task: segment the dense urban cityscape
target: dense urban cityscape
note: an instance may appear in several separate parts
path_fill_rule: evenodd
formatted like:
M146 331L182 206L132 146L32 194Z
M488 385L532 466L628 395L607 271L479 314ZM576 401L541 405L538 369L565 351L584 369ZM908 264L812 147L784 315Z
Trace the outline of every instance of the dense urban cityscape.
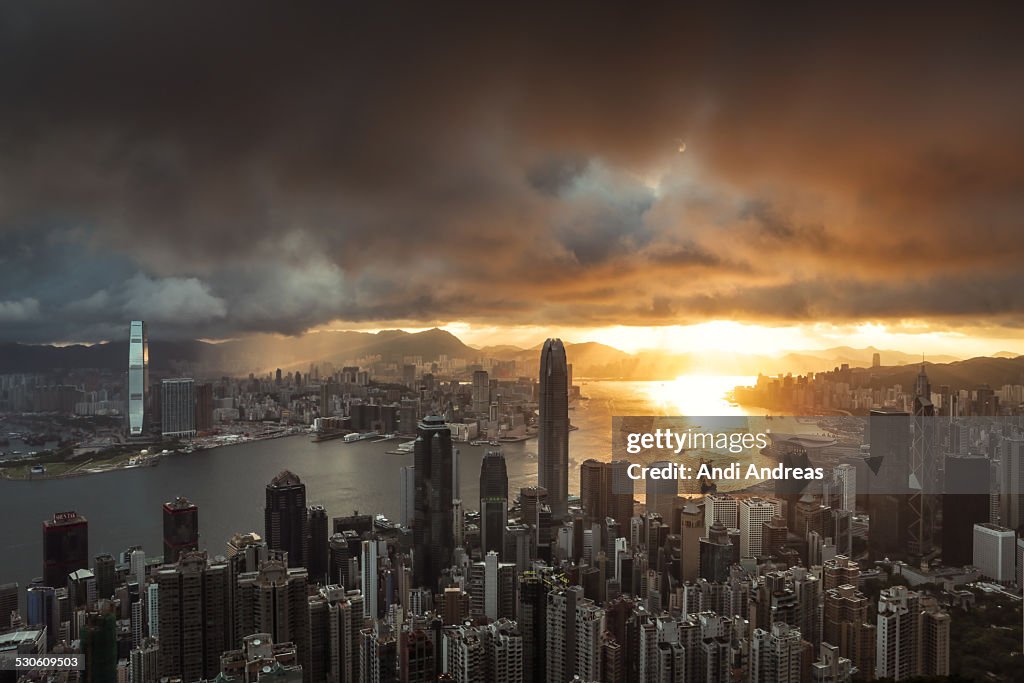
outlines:
M1024 682L1024 87L1018 4L797 3L419 2L75 2L0 2L0 683L695 683Z
M374 439L415 459L392 474L401 517L393 521L374 511L337 516L307 501L305 482L286 469L266 483L264 522L199 548L201 510L184 495L162 503L163 548L155 555L125 537L123 553L89 555L89 521L75 511L59 510L42 522L42 573L28 585L0 585L0 654L84 654L83 671L20 673L15 680L162 682L288 680L308 683L406 681L841 681L967 675L1010 676L1016 664L1003 656L980 662L956 648L958 623L978 622L1003 629L1001 645L1020 653L1023 539L1024 459L1020 386L933 389L922 364L912 386L868 387L871 368L839 368L807 377L761 377L733 394L749 403L805 408L832 438L775 434L767 453L785 465L830 464L823 481L764 483L734 492L718 492L713 481L632 480L621 454L597 454L579 464L579 491L569 491L570 405L584 399L561 340L548 339L528 366L486 359L371 357L341 368L314 363L309 370L207 381L152 373L146 323L132 321L123 372L67 370L0 377L0 403L6 424L21 426L5 438L40 444L38 452L8 452L0 462L5 478L43 481L140 466L223 444L276 436L347 443ZM502 445L537 438L536 484L511 491ZM460 448L484 446L479 474L460 467ZM479 475L479 500L462 500L459 481ZM958 638L995 638L964 630ZM15 512L5 524L29 524Z

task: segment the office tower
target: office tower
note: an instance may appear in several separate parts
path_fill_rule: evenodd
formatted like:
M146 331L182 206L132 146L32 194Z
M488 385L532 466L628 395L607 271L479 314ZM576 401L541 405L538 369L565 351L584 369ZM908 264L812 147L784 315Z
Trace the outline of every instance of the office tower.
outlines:
M94 573L87 569L82 569L72 572L68 577L68 583L67 585L69 598L74 609L94 609L97 600L96 583Z
M364 616L377 620L380 615L378 604L379 584L379 575L378 562L379 552L377 540L367 540L361 542L361 556L360 560L361 574L361 582L363 597Z
M140 589L146 584L146 553L140 548L134 548L129 553L129 562L130 574L127 580L136 582Z
M840 655L849 659L858 670L865 673L873 671L875 664L875 626L869 623L869 602L867 597L857 589L855 578L853 583L845 583L825 590L822 629L822 640L837 647Z
M856 469L853 465L847 464L840 464L834 470L834 480L839 500L839 508L852 513L856 513L856 496L857 492Z
M742 558L761 557L763 540L763 524L779 514L779 507L777 501L756 497L743 499L739 501L740 553Z
M26 592L27 624L33 627L45 627L47 632L47 648L52 648L58 639L62 622L56 589L48 586L29 586Z
M88 567L88 521L74 511L55 513L52 520L43 521L43 584L55 588L65 587L69 573Z
M208 563L206 553L186 551L179 558L177 564L161 566L154 574L154 581L158 588L159 616L159 665L160 677L179 677L183 680L193 681L213 678L219 671L219 656L231 646L232 622L234 618L231 601L232 590L230 567L225 563Z
M701 553L700 540L704 533L704 516L703 509L689 501L680 512L680 580L694 582L700 577Z
M159 683L159 644L153 636L145 639L139 646L131 650L129 662L131 683Z
M678 478L661 479L648 476L645 480L645 493L646 509L648 513L658 513L666 523L673 518L673 507L678 494ZM658 461L651 464L651 468L662 468L672 465L667 461Z
M413 525L414 561L414 582L417 587L427 587L435 591L442 570L450 566L455 545L454 512L453 452L450 429L446 425L443 417L427 416L419 423L414 447L415 463L415 505Z
M209 383L195 384L195 428L197 433L203 433L212 429L213 425L214 398L213 397L213 385Z
M912 558L923 558L931 553L934 545L936 508L938 503L938 464L937 459L938 426L931 398L930 384L923 363L915 384L913 408L913 423L908 472L908 549Z
M719 521L726 529L739 528L739 505L738 500L727 494L710 494L705 499L705 535L710 535L710 529L714 522Z
M1024 526L1024 437L1016 436L1004 436L1000 443L999 468L999 518L1002 525L1016 530Z
M895 559L909 558L909 532L911 524L911 514L909 506L909 464L911 441L911 420L908 413L899 411L871 410L868 422L868 435L870 446L870 455L867 460L868 468L868 508L870 519L875 521L869 528L868 541L869 555L874 559L888 558Z
M923 596L901 585L881 590L877 612L875 676L879 678L891 678L898 680L915 676L949 676L950 616L940 610L934 598Z
M101 554L94 557L93 571L96 581L97 596L101 599L109 599L114 595L116 576L116 563L114 557L108 554Z
M515 564L500 562L498 553L491 551L485 557L484 561L473 565L471 569L481 568L483 576L483 598L480 612L490 620L505 618L511 619L515 617L516 603L516 577ZM475 590L471 598L471 604L478 603L478 595ZM475 587L471 583L471 589Z
M113 605L108 601L103 601L98 611L87 611L79 633L80 646L85 662L85 669L81 678L82 683L117 683L118 648L117 637L117 625Z
M17 612L19 605L19 585L16 583L7 583L0 586L0 634L11 627L12 619L12 613Z
M378 622L360 631L360 657L361 683L397 683L397 641L393 628L383 622Z
M941 537L942 559L947 566L964 566L972 563L973 555L974 529L975 524L988 522L990 518L990 481L991 469L989 459L981 455L947 454L945 458L945 490L942 500L943 523Z
M517 622L524 637L523 652L524 657L523 662L524 681L547 681L546 671L547 617L547 596L549 584L545 576L535 571L525 571L519 576Z
M268 634L275 643L294 643L300 662L307 662L309 656L310 632L308 603L308 577L306 569L301 567L289 567L281 560L268 560L255 572L248 572L237 577L234 596L236 607L234 629L236 639L258 633ZM161 594L161 613L165 609ZM165 622L161 618L161 632Z
M399 522L402 527L410 528L414 518L415 504L415 466L402 466L400 470L400 513Z
M800 631L783 622L776 622L771 624L770 630L755 629L751 640L750 667L750 683L799 683L801 679L801 635Z
M881 366L881 362L880 353L876 352L872 354L872 368L878 368Z
M353 532L336 533L331 536L328 543L328 552L329 584L338 584L348 588L357 586L358 562L357 558L361 550L361 542L358 535Z
M186 498L180 496L163 504L163 526L164 564L170 564L176 562L181 553L198 549L198 508Z
M699 558L700 564L699 577L711 582L721 582L727 580L729 573L729 569L733 562L734 550L726 528L719 520L711 525L707 536L700 538L699 543Z
M309 676L311 681L330 681L334 683L360 683L360 632L364 623L363 596L358 590L345 591L344 587L328 584L308 600L310 631L310 653Z
M181 438L190 438L196 435L196 423L195 381L189 378L162 379L160 404L161 414L161 432L164 437Z
M308 543L308 523L305 486L294 473L284 469L266 486L265 527L265 539L269 548L273 550L286 552L288 565L294 567L305 567Z
M568 485L568 450L569 428L568 405L568 380L566 356L563 344L560 339L547 339L543 345L540 358L540 375L538 399L539 414L538 423L538 484L547 490L553 519L561 519L567 513Z
M999 583L1008 584L1015 580L1016 547L1016 539L1015 532L1008 528L986 522L974 525L973 532L973 564L981 572L982 576Z
M492 551L502 553L505 528L508 522L508 478L505 458L501 451L488 451L482 459L479 484L480 498L479 508L480 516L481 550L484 555Z
M127 407L129 436L139 436L143 434L147 425L149 406L149 370L148 341L145 321L131 321L130 329L128 369L128 400Z
M484 370L475 370L472 375L471 404L471 409L473 413L479 416L484 415L488 412L490 404L490 385L488 372Z
M590 600L583 597L583 588L578 585L550 590L547 595L546 614L546 680L550 683L573 680L574 675L581 680L592 681L602 680L600 636L604 629L604 611Z
M328 517L325 509L321 504L308 507L307 516L309 532L308 549L308 556L306 566L311 582L315 583L324 584L327 580L329 556L329 526Z

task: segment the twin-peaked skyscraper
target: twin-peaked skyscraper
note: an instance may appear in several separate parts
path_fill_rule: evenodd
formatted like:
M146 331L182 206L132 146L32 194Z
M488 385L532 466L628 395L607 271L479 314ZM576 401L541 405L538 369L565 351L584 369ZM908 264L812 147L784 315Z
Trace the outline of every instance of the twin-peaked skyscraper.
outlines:
M564 345L560 339L546 339L541 352L538 404L539 408L538 441L538 484L547 490L549 503L553 518L560 519L567 514L568 482L568 443L569 427L568 406L569 384L567 360Z

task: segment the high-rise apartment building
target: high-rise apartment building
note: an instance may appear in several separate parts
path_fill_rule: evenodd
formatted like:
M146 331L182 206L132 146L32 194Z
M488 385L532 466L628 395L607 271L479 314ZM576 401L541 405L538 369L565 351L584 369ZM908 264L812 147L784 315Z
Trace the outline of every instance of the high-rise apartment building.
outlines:
M232 608L231 572L228 563L209 563L205 552L185 552L179 558L177 564L163 566L155 572L154 579L158 589L159 615L159 665L160 677L178 677L192 681L214 678L220 670L220 655L231 647L232 623L235 617Z

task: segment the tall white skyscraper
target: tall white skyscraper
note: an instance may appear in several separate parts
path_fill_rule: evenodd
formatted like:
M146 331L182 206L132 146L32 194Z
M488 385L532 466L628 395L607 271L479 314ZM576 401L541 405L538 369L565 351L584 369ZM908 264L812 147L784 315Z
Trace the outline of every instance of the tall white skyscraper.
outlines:
M756 497L741 500L739 504L740 554L742 558L758 557L762 554L763 523L771 520L775 515L779 514L779 506L777 501Z
M143 435L146 425L146 419L149 407L149 391L148 342L145 321L136 320L130 322L130 328L128 374L128 394L127 409L129 434L133 436Z
M131 575L139 585L140 591L146 586L146 555L143 549L136 549L131 551L129 566Z
M738 509L738 500L727 494L710 494L705 499L705 536L709 536L711 525L718 520L725 528L739 528Z

